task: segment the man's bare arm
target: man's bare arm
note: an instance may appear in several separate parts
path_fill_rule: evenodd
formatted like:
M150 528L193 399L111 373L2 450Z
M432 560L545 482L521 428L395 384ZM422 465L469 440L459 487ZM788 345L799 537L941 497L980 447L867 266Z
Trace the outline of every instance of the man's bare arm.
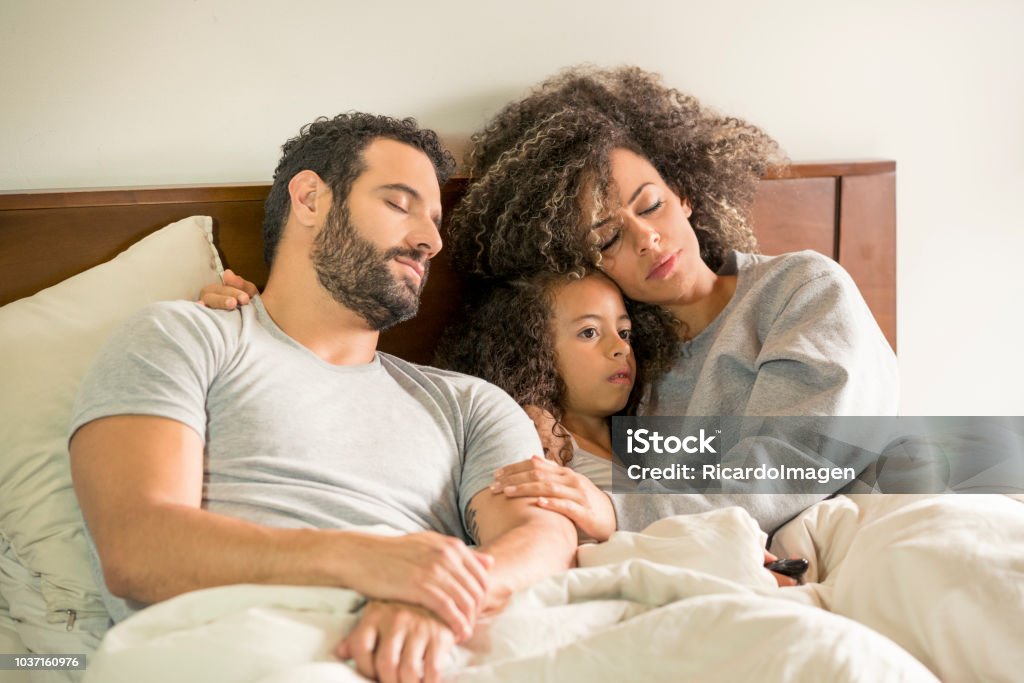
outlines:
M466 548L459 540L428 532L391 538L347 531L271 528L202 510L203 442L187 425L166 418L128 415L98 419L78 429L71 442L71 467L76 493L98 550L109 590L114 594L148 604L192 590L238 583L344 586L371 596L415 603L432 610L460 636L468 633L485 593L489 561Z
M511 499L497 495L486 489L475 496L467 507L466 524L472 536L483 544L482 550L494 557L495 564L491 574L485 610L494 612L503 608L511 593L549 575L568 568L574 559L577 538L575 526L563 515L536 507L525 498ZM442 669L442 660L451 647L443 630L433 628L434 615L397 603L383 605L371 602L356 628L342 640L337 651L342 658L353 658L359 672L368 677L386 680L419 680L416 669L424 670L426 681L437 680Z
M576 529L572 522L561 514L537 507L530 498L508 498L485 489L474 496L467 508L466 519L467 529L480 545L480 550L494 557L495 563L490 580L487 609L501 608L511 593L528 586L545 577L573 566L577 544Z

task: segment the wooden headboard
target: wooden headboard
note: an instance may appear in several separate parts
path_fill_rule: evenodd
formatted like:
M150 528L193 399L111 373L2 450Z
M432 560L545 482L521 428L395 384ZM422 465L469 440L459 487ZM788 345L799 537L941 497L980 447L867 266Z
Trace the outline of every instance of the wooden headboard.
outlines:
M147 234L171 222L190 215L211 215L215 221L216 240L226 265L262 287L268 274L262 259L261 221L269 184L257 184L0 193L0 305L34 293L107 260ZM896 347L895 228L895 162L887 161L794 164L783 176L766 177L761 184L752 219L763 253L772 254L812 248L838 261L851 273L891 344ZM459 301L459 279L452 273L444 250L433 263L418 317L384 333L380 348L417 362L429 362L438 339ZM442 196L446 215L465 190L467 180L457 177L444 186Z

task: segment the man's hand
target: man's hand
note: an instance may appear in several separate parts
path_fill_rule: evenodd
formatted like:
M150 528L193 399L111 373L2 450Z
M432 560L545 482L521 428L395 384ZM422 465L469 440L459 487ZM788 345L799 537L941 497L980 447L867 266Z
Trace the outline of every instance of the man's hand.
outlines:
M205 286L200 292L198 302L202 305L217 309L232 310L241 305L248 304L253 296L259 294L257 287L252 283L235 274L231 269L225 269L223 276L223 284L213 284Z
M145 603L158 602L192 590L241 583L335 586L351 588L372 598L394 599L420 605L432 611L461 638L468 638L490 588L493 559L489 554L470 550L461 540L431 532L389 537L348 530L272 528L202 509L203 442L198 433L175 419L127 415L104 418L88 423L76 432L70 444L70 464L76 494L100 556L107 586L116 595ZM132 486L118 486L128 480Z
M588 478L567 467L557 465L546 459L535 456L530 459L501 468L495 474L495 482L491 486L491 491L511 498L520 497L536 497L538 506L558 512L569 518L581 532L599 542L606 541L616 529L617 522L614 509L608 496L603 492Z
M359 574L351 584L354 589L370 597L400 601L426 607L451 629L460 642L470 636L477 617L483 608L488 589L488 575L495 562L490 555L471 550L461 540L433 532L422 532L396 537L363 536L366 546L358 559Z
M439 682L442 669L455 643L454 635L444 624L428 611L412 605L392 602L370 601L364 609L358 624L336 649L337 656L342 659L353 659L360 674L383 683Z

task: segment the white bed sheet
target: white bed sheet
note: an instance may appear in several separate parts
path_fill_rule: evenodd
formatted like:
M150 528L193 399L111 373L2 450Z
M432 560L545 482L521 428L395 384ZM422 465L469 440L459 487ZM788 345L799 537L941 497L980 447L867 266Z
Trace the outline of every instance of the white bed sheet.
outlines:
M662 520L641 534L617 533L607 543L581 548L581 567L546 580L516 596L504 613L481 624L473 638L458 649L446 675L452 681L624 681L915 681L1014 680L1024 668L1018 646L1024 641L1021 593L1024 582L1024 505L1002 496L841 497L813 507L775 536L775 549L809 555L815 584L779 590L760 565L764 538L754 522L737 508ZM333 659L333 648L356 621L360 595L341 589L263 586L235 586L191 593L149 608L110 631L90 667L86 681L249 681L258 683L363 680L353 669Z
M811 507L775 534L771 550L782 556L802 556L812 559L807 585L796 590L808 593L826 609L862 623L892 640L925 664L943 681L1024 681L1024 505L1020 496L959 495L872 495L840 496Z

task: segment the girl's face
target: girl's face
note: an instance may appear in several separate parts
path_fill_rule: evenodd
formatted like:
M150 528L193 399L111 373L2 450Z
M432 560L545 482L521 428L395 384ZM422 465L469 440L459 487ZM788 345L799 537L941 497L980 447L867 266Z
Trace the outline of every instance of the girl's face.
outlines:
M616 148L608 155L613 183L608 202L612 209L607 215L599 216L592 229L602 252L602 269L631 299L661 305L689 302L698 279L711 272L701 259L698 241L688 219L692 213L689 202L681 199L666 183L648 160L629 150Z
M553 293L552 318L551 322L557 370L567 389L563 410L567 415L594 416L603 418L613 415L626 405L635 379L636 365L630 344L631 324L618 288L602 275L592 275L560 286Z

